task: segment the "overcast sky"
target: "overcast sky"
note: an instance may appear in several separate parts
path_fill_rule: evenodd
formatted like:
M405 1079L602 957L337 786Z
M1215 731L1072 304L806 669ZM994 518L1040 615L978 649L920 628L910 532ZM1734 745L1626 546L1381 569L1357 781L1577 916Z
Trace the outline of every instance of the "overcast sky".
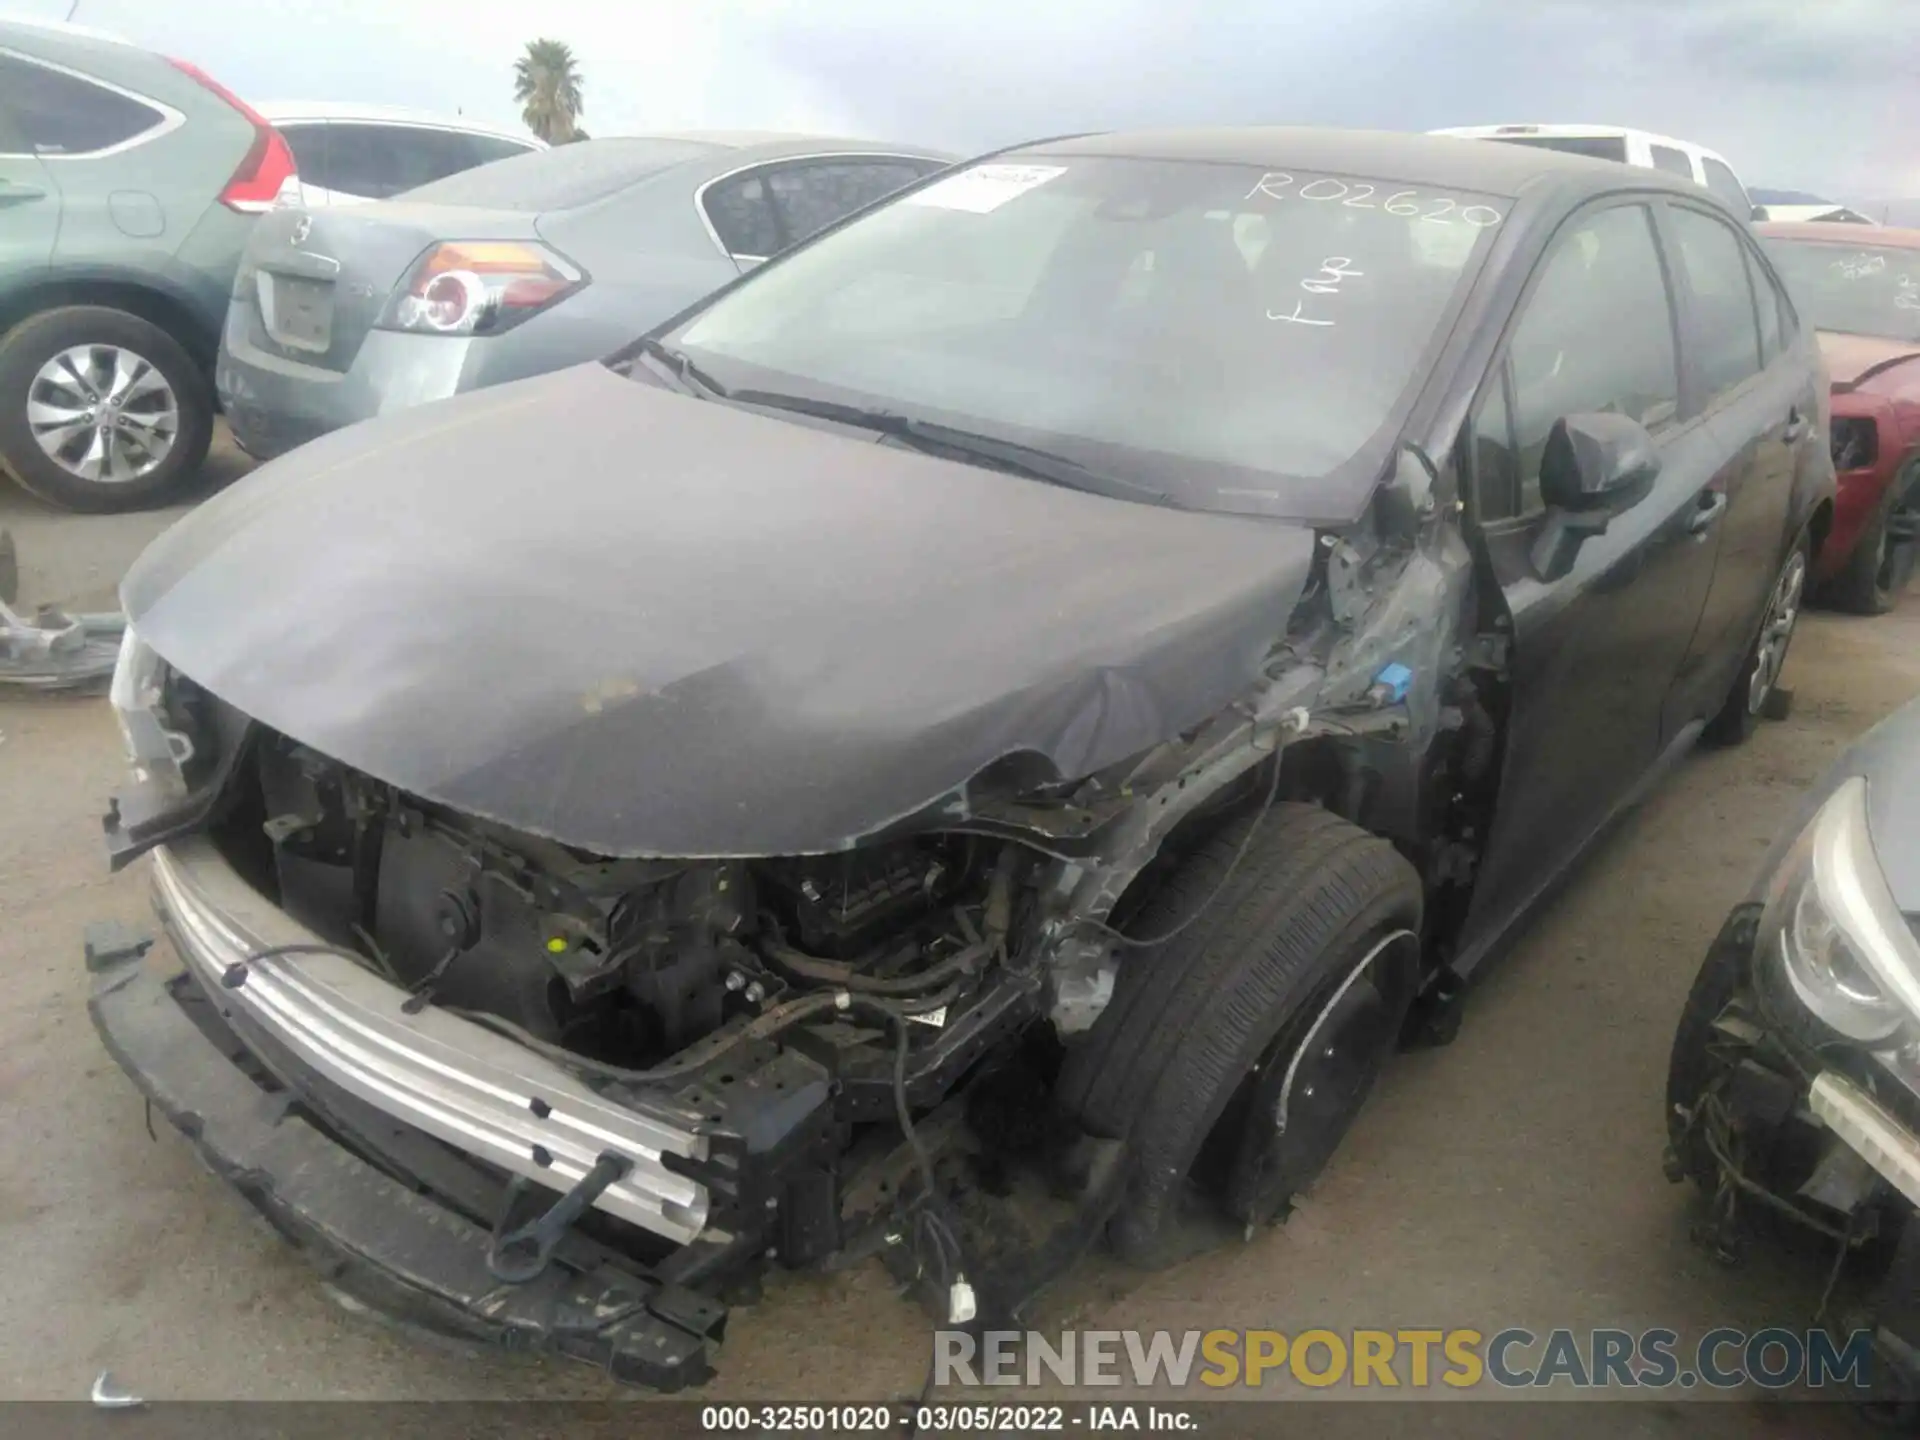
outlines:
M582 0L79 0L76 20L193 60L248 98L348 100L408 105L515 123L510 66L526 40L544 36L570 43L584 71L585 126L596 135L691 127L806 128L976 149L1066 130L1167 123L1311 123L1403 129L1513 121L1605 121L1670 132L1725 152L1749 184L1809 189L1843 200L1920 194L1920 0L1184 0ZM58 20L70 0L0 0L3 9Z

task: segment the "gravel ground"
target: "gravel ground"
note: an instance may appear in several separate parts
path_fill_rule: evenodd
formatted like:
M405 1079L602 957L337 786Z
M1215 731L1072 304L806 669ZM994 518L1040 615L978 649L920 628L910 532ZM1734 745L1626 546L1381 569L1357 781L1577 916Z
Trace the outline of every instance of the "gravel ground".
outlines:
M1803 1322L1823 1279L1814 1260L1759 1254L1729 1270L1689 1243L1690 1195L1661 1180L1661 1089L1672 1028L1699 958L1797 794L1841 747L1920 688L1920 593L1900 613L1875 621L1811 614L1788 664L1795 713L1737 752L1697 754L1608 841L1475 994L1456 1044L1398 1060L1316 1193L1286 1227L1164 1273L1142 1276L1094 1258L1053 1296L1042 1324L1111 1328L1438 1326L1667 1326L1683 1332ZM134 1091L96 1043L85 1014L80 934L95 919L147 920L143 873L106 875L96 816L122 765L112 722L100 698L0 697L0 1095L0 1252L8 1256L7 1304L0 1306L0 1398L78 1399L102 1368L149 1398L567 1398L614 1394L587 1369L422 1345L334 1305L301 1262L165 1130L149 1141ZM917 1391L927 1361L927 1322L872 1268L840 1277L779 1280L758 1305L735 1312L720 1376L703 1399L791 1396L881 1399ZM54 515L0 486L0 524L17 535L26 600L96 605L168 514L84 519ZM1660 1434L1750 1433L1727 1406L1664 1406ZM212 466L217 484L244 467L224 446Z

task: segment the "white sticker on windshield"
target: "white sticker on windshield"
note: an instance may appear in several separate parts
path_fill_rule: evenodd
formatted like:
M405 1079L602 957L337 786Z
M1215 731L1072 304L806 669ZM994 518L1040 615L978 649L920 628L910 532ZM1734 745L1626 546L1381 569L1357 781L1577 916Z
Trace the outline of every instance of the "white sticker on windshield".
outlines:
M937 182L905 198L903 203L924 205L976 213L988 213L1011 200L1063 174L1066 166L986 164Z

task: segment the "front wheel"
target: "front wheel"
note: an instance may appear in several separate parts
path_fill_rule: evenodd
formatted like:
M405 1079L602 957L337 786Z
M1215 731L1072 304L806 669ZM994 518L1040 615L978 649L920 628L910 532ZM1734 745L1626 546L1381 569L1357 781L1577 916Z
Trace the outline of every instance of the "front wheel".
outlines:
M1112 1001L1092 1030L1068 1052L1057 1095L1064 1108L1092 1133L1127 1140L1132 1162L1128 1187L1107 1232L1114 1249L1130 1263L1155 1266L1181 1257L1197 1231L1270 1223L1311 1185L1357 1114L1400 1034L1417 983L1422 892L1416 871L1390 844L1316 807L1289 803L1228 826L1185 860L1137 921L1138 932L1153 937L1187 924L1163 944L1126 954Z
M1802 609L1809 564L1809 546L1804 536L1787 556L1772 586L1759 630L1720 709L1704 729L1703 738L1709 743L1724 746L1742 743L1752 735L1776 690Z
M138 509L172 500L194 480L211 442L214 408L208 381L177 341L154 325L127 312L99 306L69 306L34 315L0 337L0 464L39 497L68 510L99 513Z

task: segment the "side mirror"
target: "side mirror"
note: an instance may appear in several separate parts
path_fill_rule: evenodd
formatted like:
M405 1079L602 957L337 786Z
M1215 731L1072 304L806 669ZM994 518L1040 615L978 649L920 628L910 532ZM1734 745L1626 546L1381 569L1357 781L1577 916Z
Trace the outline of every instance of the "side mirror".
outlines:
M1660 471L1660 459L1653 438L1636 420L1617 414L1587 413L1562 417L1552 428L1543 451L1540 474L1541 495L1549 513L1533 548L1533 567L1541 580L1555 580L1568 572L1579 549L1586 539L1606 533L1612 518L1645 499Z
M1751 209L1750 219L1754 222L1763 222L1769 219L1768 208L1764 205L1754 204Z

